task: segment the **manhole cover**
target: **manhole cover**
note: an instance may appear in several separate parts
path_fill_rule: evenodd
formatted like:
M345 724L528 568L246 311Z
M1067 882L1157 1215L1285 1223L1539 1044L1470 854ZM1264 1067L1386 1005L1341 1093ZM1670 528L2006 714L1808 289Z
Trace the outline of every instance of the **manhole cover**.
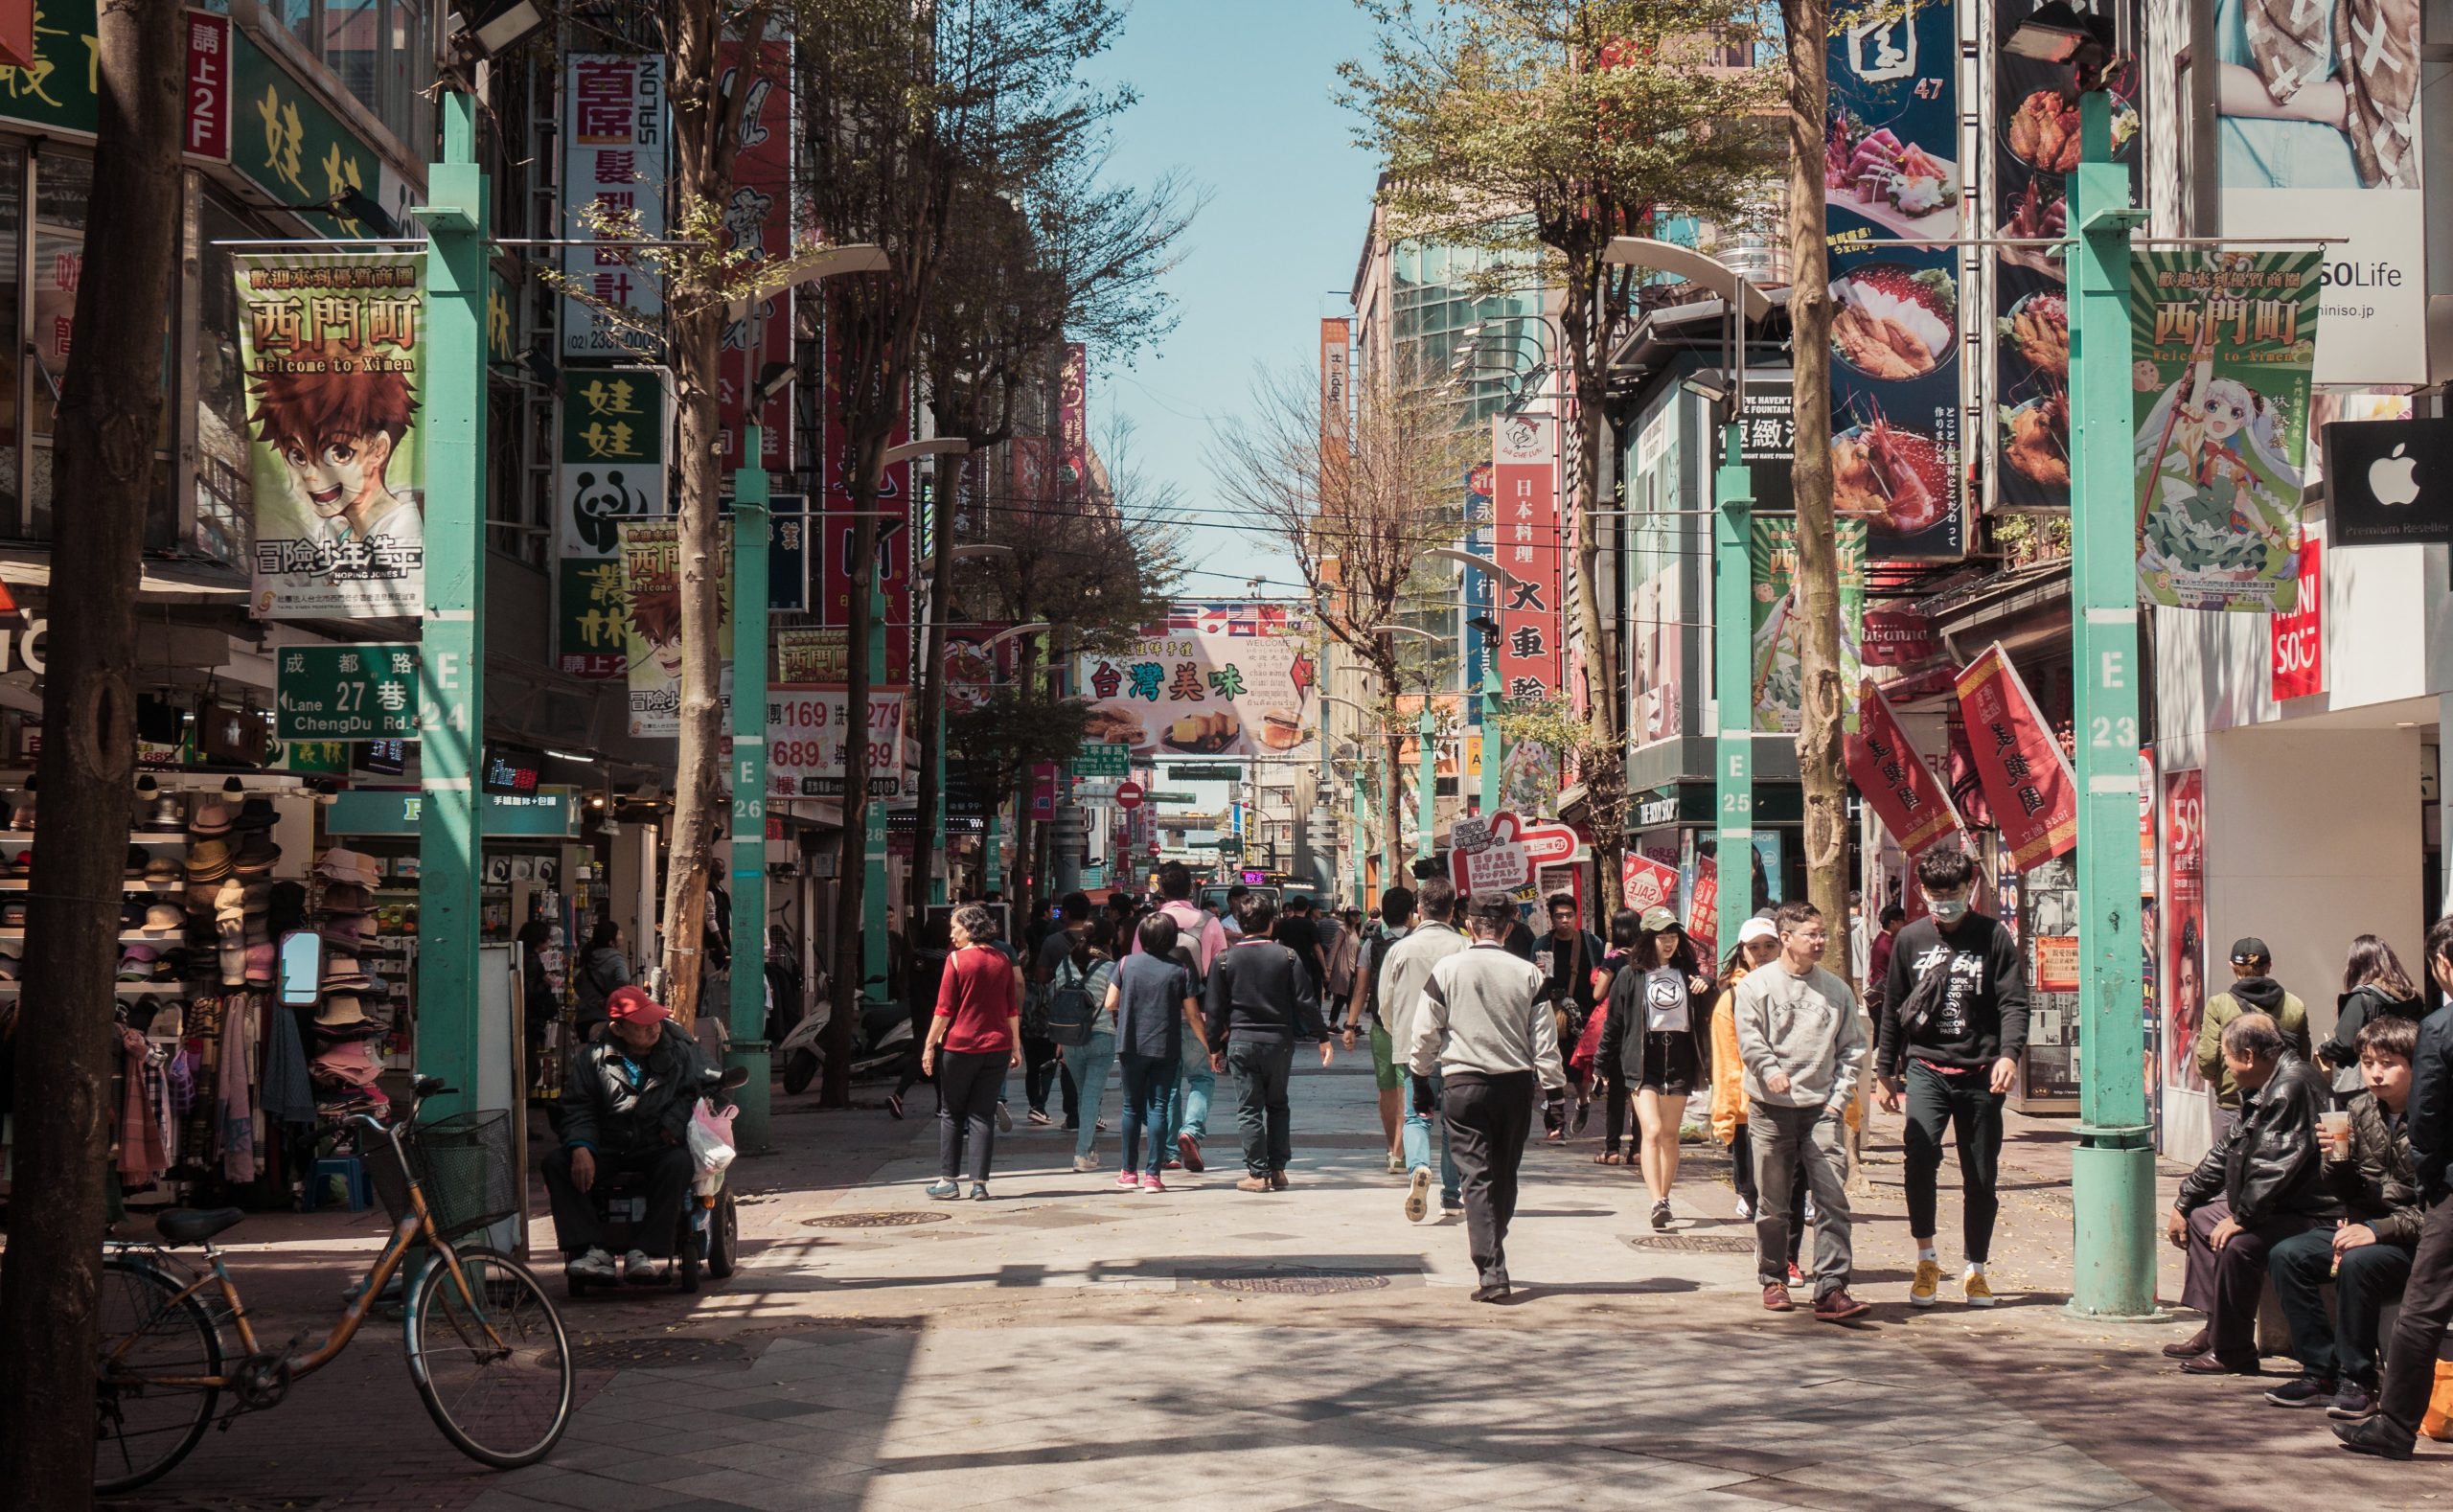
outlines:
M746 1363L750 1357L745 1346L733 1340L688 1338L608 1340L571 1345L572 1363L580 1369L619 1369Z
M1381 1290L1389 1287L1388 1277L1363 1272L1301 1270L1286 1270L1204 1277L1201 1283L1212 1289L1241 1294L1316 1295Z
M1633 1248L1642 1250L1724 1253L1754 1253L1756 1247L1754 1240L1732 1236L1695 1234L1629 1236L1625 1241Z
M899 1210L835 1214L802 1221L804 1226L824 1228L871 1229L913 1226L945 1221L951 1216L944 1212L925 1210Z

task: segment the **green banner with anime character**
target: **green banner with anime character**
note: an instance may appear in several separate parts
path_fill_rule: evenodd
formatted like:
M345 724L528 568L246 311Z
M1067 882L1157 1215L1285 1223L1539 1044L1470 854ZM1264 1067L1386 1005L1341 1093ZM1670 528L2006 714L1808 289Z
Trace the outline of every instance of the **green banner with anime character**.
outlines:
M2141 252L2134 256L2132 292L2137 521L2141 602L2204 610L2291 611L2296 605L2303 545L2303 470L2319 311L2320 253L2312 251Z
M366 256L282 254L235 258L255 514L252 606L260 619L419 616L423 611L423 514L420 413L424 401L424 264L421 253Z
M635 737L678 737L683 652L681 554L677 524L670 520L624 520L618 521L621 594L630 712L629 732ZM722 581L720 603L719 695L728 707L732 684L731 635L731 528L728 522L720 526L717 552Z

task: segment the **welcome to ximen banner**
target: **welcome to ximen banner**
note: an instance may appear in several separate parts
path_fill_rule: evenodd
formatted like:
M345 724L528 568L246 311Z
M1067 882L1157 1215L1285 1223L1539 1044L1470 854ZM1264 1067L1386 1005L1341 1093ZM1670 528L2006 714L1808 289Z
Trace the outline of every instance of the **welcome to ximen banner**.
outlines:
M278 254L234 258L256 521L251 602L257 618L362 618L420 615L424 598L422 457L418 419L424 397L424 263L422 253L369 255Z
M2136 252L2132 266L2133 373L2140 596L2146 603L2204 610L2290 611L2296 603L2303 544L2303 470L2322 280L2318 251L2250 252Z

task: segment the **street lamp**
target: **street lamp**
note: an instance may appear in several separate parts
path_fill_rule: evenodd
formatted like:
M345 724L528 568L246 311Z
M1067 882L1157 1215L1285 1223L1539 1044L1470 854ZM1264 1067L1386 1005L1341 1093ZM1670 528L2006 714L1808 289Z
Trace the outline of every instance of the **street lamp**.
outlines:
M1752 908L1752 891L1742 884L1753 845L1752 701L1750 674L1752 612L1751 588L1752 473L1742 455L1742 412L1748 325L1769 317L1771 303L1742 273L1697 250L1645 238L1614 238L1603 255L1606 263L1675 273L1720 294L1729 309L1726 366L1719 374L1698 374L1685 385L1706 398L1722 422L1722 457L1714 474L1713 627L1714 696L1705 723L1715 740L1715 854L1721 879L1718 893L1717 948L1731 949Z

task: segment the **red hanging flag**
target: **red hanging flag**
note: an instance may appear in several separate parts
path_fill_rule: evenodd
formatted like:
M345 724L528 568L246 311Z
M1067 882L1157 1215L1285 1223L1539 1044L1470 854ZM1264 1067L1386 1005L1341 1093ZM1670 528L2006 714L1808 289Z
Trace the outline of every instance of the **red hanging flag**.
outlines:
M1961 823L1944 790L1921 759L1878 685L1868 679L1861 684L1858 728L1845 741L1846 770L1852 782L1912 860L1934 844L1961 834Z
M2060 746L1998 642L1959 674L1957 692L1966 725L1968 746L1979 779L2015 869L2022 873L2074 849L2077 835L2077 796L2075 777Z

